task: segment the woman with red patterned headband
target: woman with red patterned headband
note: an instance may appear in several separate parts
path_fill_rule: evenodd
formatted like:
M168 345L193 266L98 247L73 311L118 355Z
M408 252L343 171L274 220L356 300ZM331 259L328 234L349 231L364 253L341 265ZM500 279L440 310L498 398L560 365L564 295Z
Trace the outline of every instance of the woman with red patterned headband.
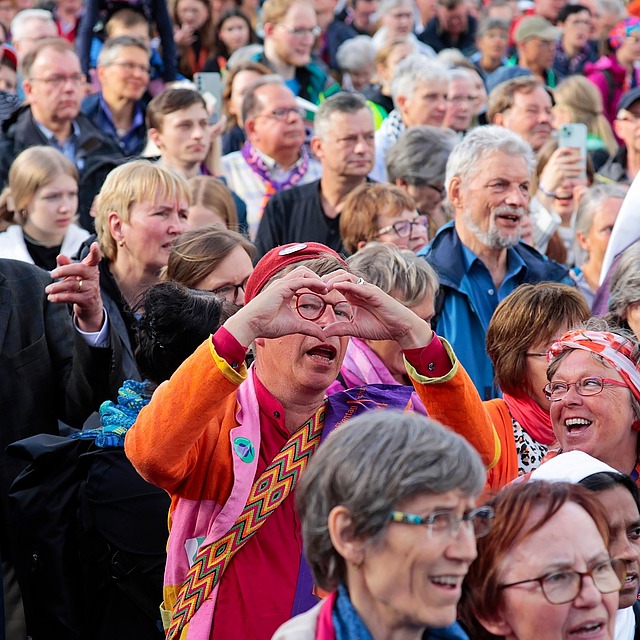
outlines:
M550 414L554 431L563 451L580 450L608 464L620 472L630 475L638 485L640 466L638 459L638 432L640 428L640 351L638 343L632 335L621 330L608 327L603 321L591 320L584 329L569 331L551 346L548 357L550 362L547 374L549 381L544 391L551 404Z

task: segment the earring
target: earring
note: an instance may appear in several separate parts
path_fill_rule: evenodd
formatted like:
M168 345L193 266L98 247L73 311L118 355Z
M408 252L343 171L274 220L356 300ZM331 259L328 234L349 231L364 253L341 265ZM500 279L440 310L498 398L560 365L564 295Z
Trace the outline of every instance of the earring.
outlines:
M123 247L125 243L124 239L122 239L118 241L118 246Z

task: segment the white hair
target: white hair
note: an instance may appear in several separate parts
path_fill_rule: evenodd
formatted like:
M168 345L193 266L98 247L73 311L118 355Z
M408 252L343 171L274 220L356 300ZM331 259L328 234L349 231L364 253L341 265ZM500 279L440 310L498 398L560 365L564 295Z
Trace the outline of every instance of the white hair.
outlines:
M363 35L348 39L338 47L336 54L336 59L340 69L347 72L360 70L368 65L373 65L375 60L376 50L371 37Z
M30 21L50 22L55 28L55 22L51 12L43 9L25 9L16 14L11 23L10 29L13 41L19 41L28 36L28 25Z
M413 54L400 61L395 69L394 76L391 82L391 92L394 104L397 104L397 100L399 96L411 99L419 83L427 85L440 82L448 83L449 77L448 70L439 63L420 54Z
M445 183L447 190L453 177L458 177L463 183L467 183L482 169L485 158L492 153L501 152L511 156L525 158L530 176L533 172L535 167L535 156L530 144L519 135L504 127L493 125L488 125L475 128L466 135L454 148L447 161Z

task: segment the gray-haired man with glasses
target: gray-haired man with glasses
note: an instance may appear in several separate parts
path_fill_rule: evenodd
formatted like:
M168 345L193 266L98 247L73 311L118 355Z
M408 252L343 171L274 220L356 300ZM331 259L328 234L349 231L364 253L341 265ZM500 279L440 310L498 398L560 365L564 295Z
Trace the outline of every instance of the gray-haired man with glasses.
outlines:
M79 59L72 46L61 38L52 38L40 41L22 60L23 86L28 103L3 123L0 138L0 184L5 186L12 161L20 152L29 147L39 145L53 146L76 164L80 173L80 193L79 210L81 223L89 230L92 226L92 218L88 215L94 197L101 185L101 180L96 179L96 159L110 158L110 168L124 157L117 144L107 137L80 113L80 104L85 88L85 76L81 71Z
M137 156L141 154L146 142L145 112L147 100L143 100L150 78L150 54L147 45L129 35L108 39L103 46L98 57L96 70L101 87L101 91L86 97L82 102L82 112L99 128L116 142L127 156Z

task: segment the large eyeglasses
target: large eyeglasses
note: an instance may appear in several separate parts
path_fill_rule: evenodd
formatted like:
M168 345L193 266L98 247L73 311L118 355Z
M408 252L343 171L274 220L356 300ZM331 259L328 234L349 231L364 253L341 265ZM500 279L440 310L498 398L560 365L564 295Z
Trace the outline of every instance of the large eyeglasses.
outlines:
M290 36L297 38L302 38L306 36L310 36L317 39L321 32L321 28L317 26L312 28L305 28L301 27L297 28L292 28L282 23L277 23L287 31Z
M307 320L315 321L322 317L327 306L331 306L337 320L351 322L354 317L354 309L348 302L342 301L334 304L326 302L323 298L316 294L310 293L294 293L296 311L301 317Z
M263 114L259 114L254 117L263 117L272 118L276 120L285 122L289 121L291 115L298 116L303 119L306 117L306 112L303 108L297 107L284 107L275 109L268 113Z
M418 215L412 220L404 220L396 222L382 228L378 232L378 237L392 231L399 237L411 237L414 225L425 229L428 228L429 220L428 216L424 215Z
M599 563L586 572L570 571L558 571L540 577L507 584L499 585L500 590L532 582L538 582L547 601L551 604L563 604L574 601L582 590L584 578L588 576L592 579L596 588L603 594L611 593L620 590L626 576L625 564L623 560L615 559Z
M227 284L215 289L210 291L219 297L229 301L235 303L241 289L244 293L246 287L248 278L239 284Z
M558 401L565 397L570 387L575 385L577 393L582 396L591 396L599 394L605 386L612 386L627 387L627 383L611 379L596 376L581 378L575 382L571 383L563 381L553 381L548 383L543 390L547 399L553 402Z
M56 88L61 88L68 81L76 86L85 82L85 76L81 73L75 73L70 75L53 75L46 78L28 78L32 82L41 82Z
M446 534L452 536L456 536L463 521L474 534L476 538L483 537L489 532L494 514L493 508L484 506L465 512L461 517L452 511L436 511L425 517L414 514L410 514L395 510L390 512L389 519L394 522L415 525L427 525L429 536Z

